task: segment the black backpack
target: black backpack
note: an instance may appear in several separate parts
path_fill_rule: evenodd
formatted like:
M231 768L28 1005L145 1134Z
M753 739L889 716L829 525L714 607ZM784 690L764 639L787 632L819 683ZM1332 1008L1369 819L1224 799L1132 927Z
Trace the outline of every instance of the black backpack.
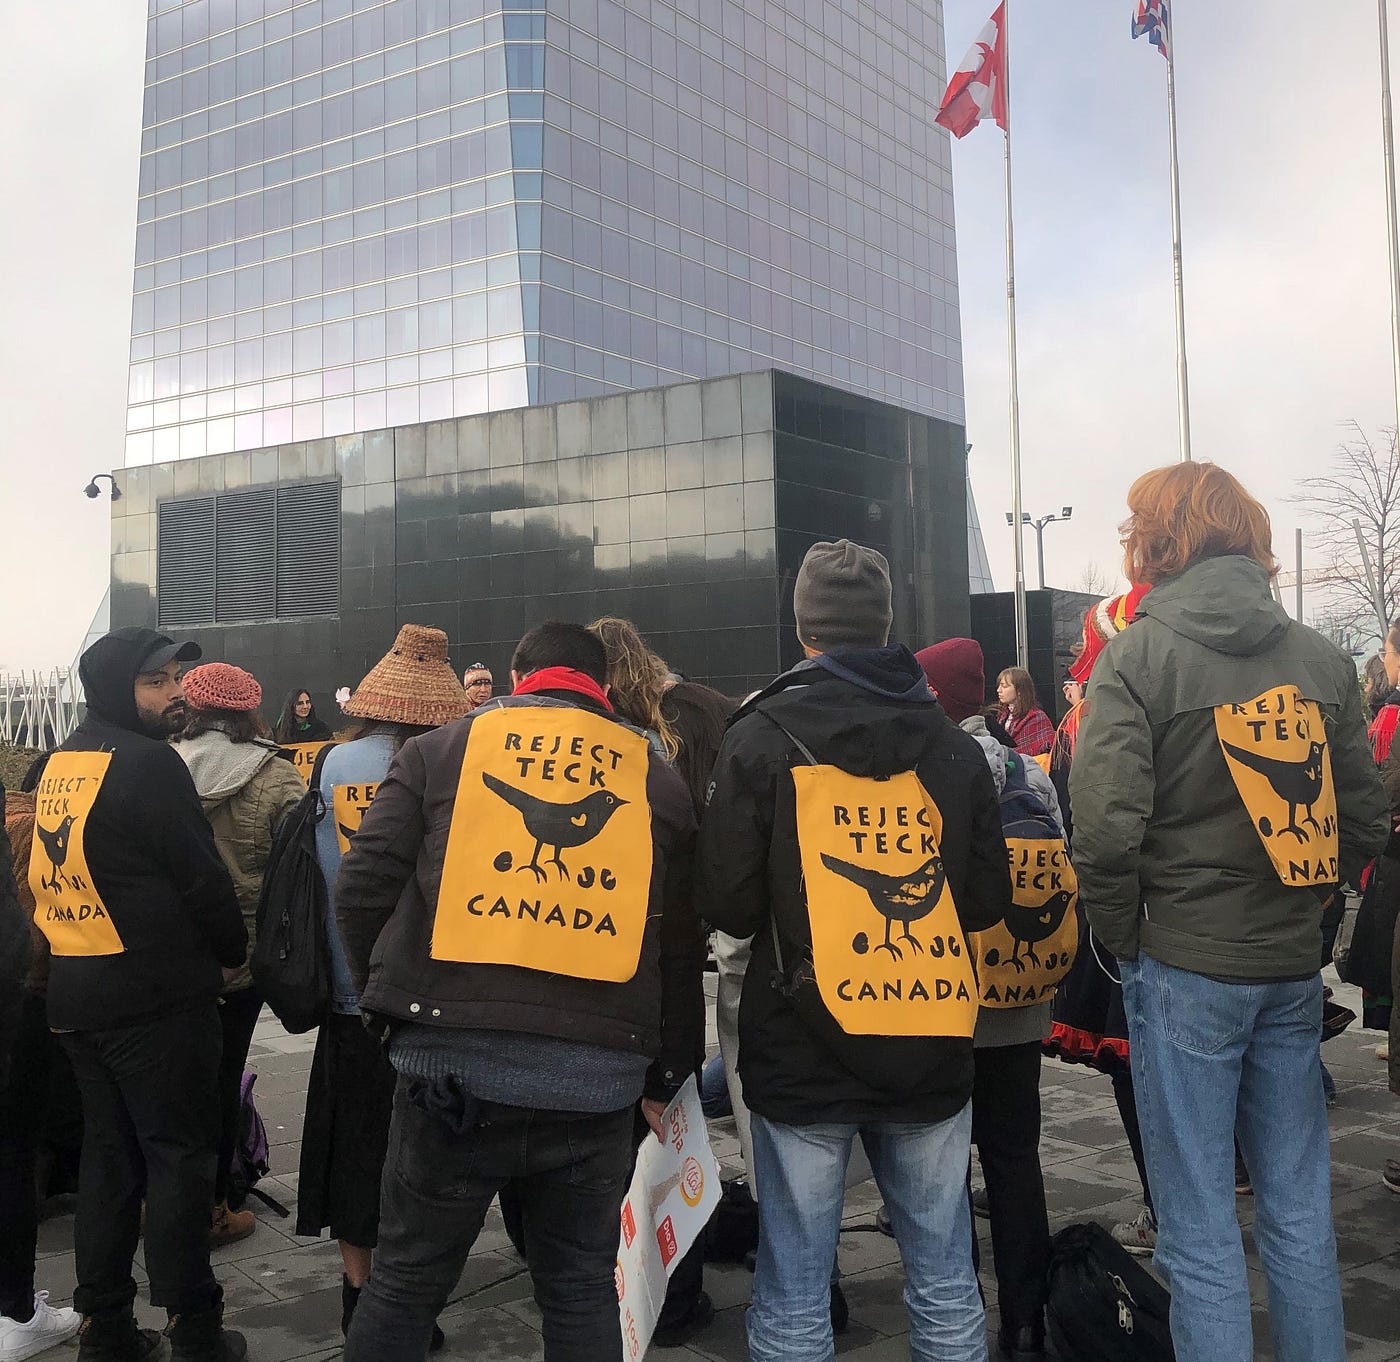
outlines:
M295 1035L312 1029L323 1021L329 1009L331 981L327 927L328 893L314 844L316 827L326 813L319 787L320 769L329 746L318 757L306 795L285 815L275 835L259 902L256 943L250 962L252 978L285 1030Z
M1060 1356L1082 1362L1175 1362L1169 1324L1170 1294L1101 1225L1091 1223L1070 1225L1052 1239L1047 1317L1049 1335Z

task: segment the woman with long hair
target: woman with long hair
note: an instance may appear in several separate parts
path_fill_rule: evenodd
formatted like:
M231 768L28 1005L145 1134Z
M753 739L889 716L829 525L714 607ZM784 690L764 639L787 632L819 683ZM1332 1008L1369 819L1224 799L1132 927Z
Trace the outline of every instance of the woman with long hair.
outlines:
M330 741L333 735L329 726L317 716L310 693L304 688L296 688L287 694L273 730L274 740L283 745Z
M603 643L607 656L609 697L617 713L646 731L654 746L669 761L674 761L679 751L679 743L672 724L663 711L662 700L666 690L669 673L663 661L647 647L632 621L615 617L600 617L587 626Z
M358 722L347 739L327 751L316 779L327 812L316 828L317 857L326 882L332 982L331 1011L319 1029L308 1088L301 1149L296 1234L317 1237L327 1227L339 1242L342 1264L342 1330L346 1332L368 1274L379 1228L379 1188L386 1155L396 1077L382 1043L362 1026L359 1002L336 924L334 889L342 855L399 748L410 738L468 714L471 705L448 659L448 637L439 629L405 624L388 654L366 675L342 710ZM442 1333L434 1326L434 1348L442 1346Z
M260 684L247 672L228 663L216 662L195 667L182 678L188 713L184 730L173 741L190 772L213 831L218 851L232 877L248 936L248 959L256 942L257 912L274 837L280 821L305 792L293 764L279 757L279 750L258 710L262 695ZM224 1038L219 1070L220 1136L210 1239L213 1245L235 1242L253 1233L257 1224L252 1212L228 1205L230 1163L238 1133L242 1075L262 1002L246 962L227 977L219 1011Z
M1055 734L1054 726L1039 704L1033 680L1029 672L1019 666L1002 670L997 679L997 696L1001 707L1000 720L1012 740L1012 745L1019 754L1033 757L1048 754L1053 746Z

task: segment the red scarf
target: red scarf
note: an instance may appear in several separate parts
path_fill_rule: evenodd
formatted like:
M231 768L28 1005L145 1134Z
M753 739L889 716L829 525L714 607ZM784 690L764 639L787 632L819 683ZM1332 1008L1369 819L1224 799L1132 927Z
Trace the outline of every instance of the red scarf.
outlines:
M513 692L517 696L546 691L571 691L585 696L606 709L610 714L614 710L603 688L589 676L572 668L560 666L541 668L520 679Z

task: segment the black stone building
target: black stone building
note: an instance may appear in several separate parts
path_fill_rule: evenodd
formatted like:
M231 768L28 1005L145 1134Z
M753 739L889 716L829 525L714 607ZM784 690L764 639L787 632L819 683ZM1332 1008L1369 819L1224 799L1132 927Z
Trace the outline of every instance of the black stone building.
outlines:
M458 669L482 659L504 685L511 648L526 627L552 616L585 622L606 613L630 617L672 666L738 696L764 683L800 656L793 628L792 582L808 545L822 538L852 537L887 554L895 585L895 635L916 646L970 630L964 434L960 426L770 370L628 393L115 470L122 497L113 503L112 625L147 623L200 641L207 658L235 661L262 681L269 715L285 689L304 685L328 714L336 688L354 685L407 622L444 628Z

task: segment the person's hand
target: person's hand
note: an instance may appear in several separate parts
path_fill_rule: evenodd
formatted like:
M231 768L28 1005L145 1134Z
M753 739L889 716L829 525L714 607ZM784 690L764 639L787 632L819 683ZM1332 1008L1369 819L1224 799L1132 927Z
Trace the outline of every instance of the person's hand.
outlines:
M660 1142L665 1143L663 1117L668 1104L654 1099L643 1098L641 1102L641 1110L647 1124Z

